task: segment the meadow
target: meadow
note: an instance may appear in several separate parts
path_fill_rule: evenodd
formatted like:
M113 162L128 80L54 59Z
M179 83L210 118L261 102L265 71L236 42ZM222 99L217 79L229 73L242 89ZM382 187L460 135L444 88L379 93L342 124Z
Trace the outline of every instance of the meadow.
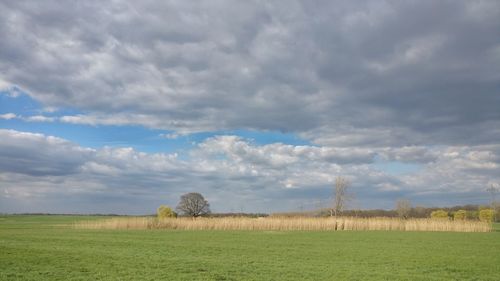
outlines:
M242 231L198 230L194 231L155 229L137 230L75 229L74 224L79 221L99 220L103 217L61 216L0 216L0 280L500 280L500 230L497 223L493 232L475 233L445 232L361 231Z

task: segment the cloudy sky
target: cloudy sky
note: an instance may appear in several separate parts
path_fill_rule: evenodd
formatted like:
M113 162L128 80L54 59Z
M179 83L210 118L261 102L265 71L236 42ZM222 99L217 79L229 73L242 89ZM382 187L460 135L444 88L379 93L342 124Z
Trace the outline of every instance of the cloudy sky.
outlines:
M500 182L500 1L89 1L78 1L0 1L0 212L114 213L127 214L153 213L159 204L176 205L181 193L200 192L210 201L213 211L262 212L305 210L328 206L332 196L332 185L336 176L344 176L351 181L351 208L392 208L396 199L407 198L415 205L438 206L488 202L487 187Z

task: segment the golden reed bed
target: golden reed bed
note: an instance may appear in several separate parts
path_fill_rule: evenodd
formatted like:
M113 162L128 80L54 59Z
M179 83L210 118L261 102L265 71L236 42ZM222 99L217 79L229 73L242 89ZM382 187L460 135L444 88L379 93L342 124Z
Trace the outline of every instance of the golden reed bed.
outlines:
M487 223L478 221L461 221L426 219L413 219L403 220L395 218L355 218L351 217L323 218L294 217L290 218L281 217L256 218L233 217L223 218L182 218L158 219L150 217L122 217L91 221L86 221L78 222L73 226L78 229L167 229L190 230L249 230L272 231L357 231L382 230L405 231L440 231L463 232L487 232L491 231L491 225Z

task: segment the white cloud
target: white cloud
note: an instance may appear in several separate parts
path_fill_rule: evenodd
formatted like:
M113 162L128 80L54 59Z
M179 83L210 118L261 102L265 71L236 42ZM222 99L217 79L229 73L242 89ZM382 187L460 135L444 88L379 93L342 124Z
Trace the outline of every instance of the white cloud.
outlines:
M8 113L4 114L0 114L0 119L3 119L8 120L17 118L17 115L13 113Z
M30 122L53 122L57 120L59 118L55 117L50 117L41 115L25 116L16 115L15 113L8 113L4 114L0 114L0 119L9 120L15 119L19 119Z
M172 140L173 139L177 139L180 135L176 133L170 133L168 134L160 134L159 136L163 138Z
M51 117L40 115L36 115L32 116L26 117L23 119L29 122L53 122L57 119L55 117Z

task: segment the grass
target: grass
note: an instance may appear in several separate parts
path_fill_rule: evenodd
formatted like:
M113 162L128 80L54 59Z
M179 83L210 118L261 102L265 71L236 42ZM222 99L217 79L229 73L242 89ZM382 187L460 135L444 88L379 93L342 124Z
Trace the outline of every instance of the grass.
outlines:
M216 218L167 218L159 220L151 217L123 217L98 220L80 221L73 226L78 229L167 229L190 230L253 230L263 231L267 230L280 231L293 231L297 230L312 231L346 231L354 230L358 231L377 230L406 231L443 231L466 232L487 232L491 231L491 225L485 222L465 220L421 219L413 219L403 220L396 218L359 218L349 217L329 218L293 217L279 217L257 218L236 217Z
M365 231L361 232L345 231L340 232L310 231L191 231L169 230L90 230L74 229L70 227L77 220L99 219L94 217L40 216L0 216L0 280L499 280L500 272L500 232L477 233L433 232ZM499 229L498 223L494 228Z

